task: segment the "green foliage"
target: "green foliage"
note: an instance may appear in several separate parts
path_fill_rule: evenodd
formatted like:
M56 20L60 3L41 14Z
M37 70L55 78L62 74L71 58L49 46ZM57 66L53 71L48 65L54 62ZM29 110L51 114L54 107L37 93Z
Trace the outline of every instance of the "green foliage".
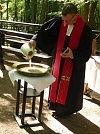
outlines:
M3 7L3 11L2 9L3 14L2 19L7 19L7 11L8 13L8 19L11 20L15 20L15 11L17 11L17 16L20 20L20 16L23 15L24 7L24 1L16 0L9 0L11 1L7 0L5 3L5 0L3 4L2 2ZM7 6L7 2L8 4L8 9Z
M34 8L35 12L34 13L34 17L35 23L40 23L41 15L43 4L46 4L45 14L44 17L44 21L46 21L53 17L60 15L61 15L61 12L64 4L69 2L77 4L78 8L80 14L82 15L84 14L83 10L84 2L84 1L88 2L86 3L96 1L98 0L86 0L88 1L85 0L30 0L29 6L28 4L26 9L26 3L24 2L29 0L1 0L2 2L3 9L0 13L1 16L0 17L1 19L6 20L6 19L11 20L26 22L27 19L30 22L32 22L32 10L33 12L31 2L34 2L35 6ZM95 16L94 21L96 22L100 22L100 16L99 18L100 14L100 2L99 0L98 1L98 5L96 10L95 12ZM93 26L97 29L96 25ZM7 6L8 3L8 8ZM44 2L46 3L43 3Z
M93 25L94 29L96 29L100 30L100 3L98 3L97 6L94 16L93 22L94 20L94 27Z

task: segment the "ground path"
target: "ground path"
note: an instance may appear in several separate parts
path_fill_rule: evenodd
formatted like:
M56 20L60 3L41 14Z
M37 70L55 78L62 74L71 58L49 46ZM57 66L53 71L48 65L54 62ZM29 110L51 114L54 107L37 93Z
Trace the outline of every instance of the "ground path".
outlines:
M68 117L61 119L56 119L52 117L52 111L49 110L47 105L48 93L48 88L46 89L45 90L43 107L43 111L42 116L43 124L42 126L34 127L30 127L21 129L18 125L13 116L14 112L15 114L16 96L16 86L17 85L13 86L9 78L8 73L9 70L12 70L12 64L20 60L14 55L6 54L4 54L4 58L5 62L6 70L2 71L0 71L0 77L1 75L0 82L0 134L100 134L100 94L93 92L91 94L94 99L93 100L90 98L84 95L83 108L81 111ZM27 109L29 110L31 107L31 100L29 99L27 103ZM37 102L38 104L38 99Z

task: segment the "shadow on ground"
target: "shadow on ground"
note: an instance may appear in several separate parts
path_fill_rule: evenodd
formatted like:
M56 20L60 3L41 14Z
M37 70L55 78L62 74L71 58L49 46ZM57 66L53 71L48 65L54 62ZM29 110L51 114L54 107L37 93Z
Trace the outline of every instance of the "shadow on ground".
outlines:
M42 125L34 127L30 127L20 128L14 118L13 115L15 113L16 105L16 92L17 84L16 82L14 87L9 79L8 72L13 69L12 66L13 63L21 61L14 55L6 54L4 54L4 55L6 70L2 71L3 75L3 78L0 78L0 134L100 134L100 94L93 92L91 94L93 98L93 99L85 95L84 94L83 109L76 114L74 114L64 118L55 119L52 115L52 111L49 110L47 104L48 96L48 92L49 92L48 88L43 91L45 91L44 96L43 110L42 114L42 118L43 122ZM27 102L26 109L30 110L31 108L31 99L28 99ZM38 107L38 102L39 100L37 98L36 105L36 111ZM20 102L20 107L22 103L23 102Z

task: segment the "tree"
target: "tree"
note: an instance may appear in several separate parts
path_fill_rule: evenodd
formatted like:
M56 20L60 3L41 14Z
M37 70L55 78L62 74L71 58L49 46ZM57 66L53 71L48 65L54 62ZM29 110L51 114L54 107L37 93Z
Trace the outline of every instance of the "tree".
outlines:
M93 23L94 15L97 5L100 1L98 0L79 0L81 1L77 0L69 0L69 2L71 2L77 4L79 11L82 16L87 24L92 28L93 28ZM65 3L68 2L67 0L65 2Z
M40 19L40 23L43 23L45 18L46 6L46 4L47 0L42 0L42 9Z
M30 22L30 18L31 20L30 15L30 0L25 0L25 22Z
M84 19L88 25L92 28L93 26L93 21L95 10L97 6L98 2L98 0L93 1L85 0L84 3Z
M36 0L31 0L31 18L33 23L35 23L36 15L36 4L34 4L38 1Z
M61 12L62 8L65 3L69 2L77 4L79 12L82 16L88 25L92 28L93 28L94 19L94 15L97 7L100 8L100 6L97 5L100 4L100 0L20 0L1 0L2 6L3 4L3 9L1 13L1 17L2 19L13 20L26 22L39 23L43 23L51 18L61 14ZM96 14L96 16L97 18L95 19L99 21L100 19Z

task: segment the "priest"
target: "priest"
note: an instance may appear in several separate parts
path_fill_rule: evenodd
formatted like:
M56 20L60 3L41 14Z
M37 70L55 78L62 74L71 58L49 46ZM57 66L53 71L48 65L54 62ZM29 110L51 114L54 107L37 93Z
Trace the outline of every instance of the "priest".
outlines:
M30 47L32 46L37 47L49 55L53 55L53 62L52 73L56 80L50 87L49 102L49 109L55 111L53 116L57 117L60 116L60 117L69 115L77 112L82 109L83 103L83 93L84 87L85 67L86 63L90 57L92 50L92 33L91 29L85 22L82 17L78 14L76 5L72 4L73 3L69 3L65 5L64 5L61 16L52 19L47 22L45 22L42 26L35 34L29 43Z

